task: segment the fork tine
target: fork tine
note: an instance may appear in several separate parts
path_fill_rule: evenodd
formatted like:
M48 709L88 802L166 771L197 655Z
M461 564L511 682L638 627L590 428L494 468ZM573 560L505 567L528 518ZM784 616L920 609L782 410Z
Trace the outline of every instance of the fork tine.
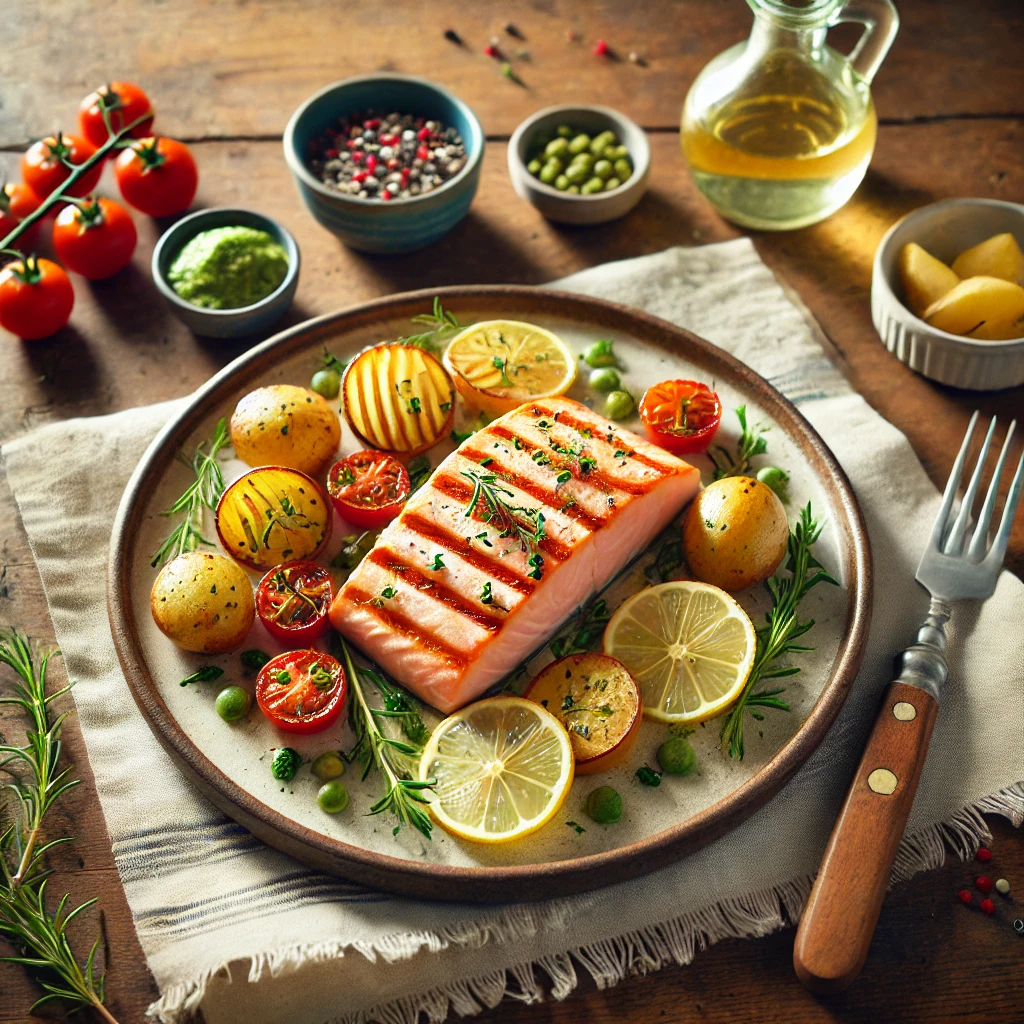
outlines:
M980 413L976 409L971 418L964 439L953 466L944 492L941 506L933 525L929 548L938 551L942 551L942 541L951 508L953 504L972 435Z
M1024 452L1018 462L1012 483L1008 492L999 528L990 551L985 560L987 564L1000 565L1004 560L1008 544L1014 517L1024 486Z
M996 417L993 416L981 447L973 473L960 505L959 513L946 539L943 549L944 553L956 556L961 554L965 535L969 527L974 503L979 489L987 455L996 424Z
M967 553L968 560L978 562L984 557L988 542L988 535L997 498L999 484L1010 448L1016 425L1016 419L1010 423L982 508L976 528Z

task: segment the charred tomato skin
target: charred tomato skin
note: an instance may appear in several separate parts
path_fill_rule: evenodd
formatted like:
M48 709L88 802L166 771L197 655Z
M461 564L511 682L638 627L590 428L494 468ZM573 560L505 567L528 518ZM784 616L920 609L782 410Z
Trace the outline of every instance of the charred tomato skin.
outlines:
M344 458L332 466L327 478L327 488L332 502L339 515L354 526L367 530L380 529L398 515L411 493L411 484L407 469L397 458L381 451L362 450Z
M643 396L639 405L639 413L651 441L668 451L679 455L704 451L717 433L722 415L722 406L718 394L705 384L697 381L676 379L663 381L649 388Z
M340 718L347 697L348 683L343 667L332 656L310 649L286 652L270 660L259 672L256 682L256 701L262 713L275 725L284 731L299 734L314 734L327 728ZM313 680L313 674L318 665L334 680L329 687L321 688Z
M257 613L268 633L280 643L294 647L309 646L327 633L330 627L328 612L333 596L333 585L329 571L311 561L302 560L285 563L268 571L257 586L255 598ZM306 621L296 625L283 625L276 620L273 613L278 604L278 590L277 579L282 572L290 585L311 599L318 606L318 611L314 616L311 609Z

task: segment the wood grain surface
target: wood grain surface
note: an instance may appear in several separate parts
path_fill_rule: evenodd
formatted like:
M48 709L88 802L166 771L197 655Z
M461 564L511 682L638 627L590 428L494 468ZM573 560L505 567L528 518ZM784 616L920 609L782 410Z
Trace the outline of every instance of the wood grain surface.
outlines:
M13 176L23 144L61 125L71 126L80 96L110 76L134 79L151 92L161 130L192 142L202 178L196 205L244 204L278 218L296 234L304 256L297 301L282 326L392 291L446 284L540 283L604 261L740 236L695 191L679 152L676 125L687 86L705 62L749 31L750 12L742 0L484 2L273 2L40 0L5 11L5 55L0 61L0 162ZM1024 388L993 394L961 393L918 377L885 351L871 326L868 299L872 253L883 232L906 211L943 197L966 195L1024 200L1024 12L1018 0L900 0L901 31L873 89L881 123L876 154L865 182L847 207L820 225L783 235L750 233L764 260L815 314L854 388L908 437L933 480L943 483L973 407L1006 416L1024 411ZM902 885L887 899L863 975L846 993L813 997L798 984L791 967L792 929L759 941L727 941L700 955L693 966L630 979L607 993L586 985L565 1003L526 1007L510 1001L478 1018L487 1024L569 1024L578 1020L728 1024L862 1022L996 1024L1024 1020L1024 941L1009 928L1021 905L1001 905L992 919L961 906L954 895L981 870L956 862ZM346 250L302 211L282 158L279 135L292 109L316 88L339 77L383 68L425 75L450 86L477 111L490 138L481 187L469 218L424 257L367 258ZM132 267L114 280L90 285L77 277L73 323L53 339L26 345L0 336L0 439L55 419L103 413L186 394L245 347L196 338L162 308L149 276L149 255L162 225L136 215L141 242ZM572 229L549 224L513 194L505 166L504 140L521 118L541 106L578 99L615 105L651 131L652 187L626 219L600 228ZM77 836L74 846L55 851L53 889L101 899L110 946L109 1003L122 1023L139 1021L156 992L133 931L74 717L66 730L66 751L85 781L53 823ZM0 483L0 617L45 641L53 636L38 575L5 480ZM995 858L985 871L1024 890L1024 840L999 819L992 819ZM37 992L18 969L0 965L0 1022L24 1021ZM527 87L514 87L481 52L493 32L500 36ZM601 35L620 58L636 49L647 66L591 57L590 48ZM1011 538L1010 566L1024 574L1024 522ZM467 40L461 51L441 37L450 26ZM526 43L503 36L507 21L520 28ZM15 737L8 715L0 714L0 730ZM835 35L848 46L854 35L842 28Z

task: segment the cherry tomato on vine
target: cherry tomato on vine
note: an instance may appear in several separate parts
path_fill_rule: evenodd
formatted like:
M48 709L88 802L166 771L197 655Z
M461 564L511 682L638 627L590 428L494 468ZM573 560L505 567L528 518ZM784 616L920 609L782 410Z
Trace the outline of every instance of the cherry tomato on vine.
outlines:
M646 391L639 405L639 413L652 441L667 450L676 453L692 453L705 450L718 430L722 413L722 408L718 395L705 384L689 380L668 380L655 385Z
M411 485L407 470L397 459L380 451L362 450L347 456L332 466L327 479L328 492L339 515L353 525L368 530L379 529L397 516L410 493Z
M105 198L92 198L82 207L72 204L66 205L57 216L53 230L53 243L56 254L65 267L91 280L100 280L114 275L129 264L137 242L137 232L132 218L120 204Z
M131 205L152 217L170 216L186 210L194 198L198 183L198 174L195 162L188 148L182 143L163 137L151 137L135 142L118 156L115 166L115 176L124 199Z
M9 264L0 271L0 326L25 340L34 340L52 335L68 322L74 303L73 289L65 271L53 261L31 257Z
M347 682L343 668L333 657L315 650L300 650L281 654L270 660L259 672L256 682L256 699L262 713L282 730L305 734L319 732L331 725L341 714L347 693Z
M82 135L97 148L108 142L109 133L102 114L106 110L112 131L116 132L153 109L148 97L142 89L130 82L113 81L96 89L81 102L79 110L79 125ZM150 136L153 120L152 115L130 132L131 137L142 138Z
M37 209L40 204L40 198L22 182L4 184L0 189L0 240L7 236L18 224ZM40 226L37 222L18 238L12 246L27 254L33 250L38 239Z
M25 184L42 200L60 186L71 173L64 160L76 165L83 163L95 153L95 147L84 139L71 135L58 133L34 143L23 155L21 163L22 177ZM77 197L82 197L94 190L102 174L102 163L98 163L89 171L69 190L68 194Z
M327 570L310 561L294 561L285 563L269 571L258 584L255 597L257 614L270 635L283 644L294 646L310 645L326 633L329 627L327 615L333 596L333 586L331 577Z

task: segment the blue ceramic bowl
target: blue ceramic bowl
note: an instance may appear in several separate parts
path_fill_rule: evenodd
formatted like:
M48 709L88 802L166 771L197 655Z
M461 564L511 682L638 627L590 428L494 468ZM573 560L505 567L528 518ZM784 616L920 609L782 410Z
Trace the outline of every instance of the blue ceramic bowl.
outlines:
M375 253L392 253L416 250L433 243L453 228L467 213L479 183L485 140L480 122L467 105L440 86L413 77L396 74L377 74L350 78L325 87L300 106L292 116L284 132L284 153L301 197L313 217L353 249ZM466 163L453 178L429 193L387 203L368 201L327 188L308 168L305 161L310 141L342 116L371 109L378 111L392 111L437 119L459 131L466 147Z
M264 332L284 314L292 302L298 283L300 260L299 248L292 235L277 222L261 214L243 209L222 207L201 210L183 218L166 231L158 241L152 256L152 274L157 287L175 314L196 334L213 337L233 337ZM286 276L277 289L257 303L233 309L210 309L194 305L179 297L167 280L168 271L185 244L198 234L209 229L228 226L248 227L265 231L286 250L289 265Z

